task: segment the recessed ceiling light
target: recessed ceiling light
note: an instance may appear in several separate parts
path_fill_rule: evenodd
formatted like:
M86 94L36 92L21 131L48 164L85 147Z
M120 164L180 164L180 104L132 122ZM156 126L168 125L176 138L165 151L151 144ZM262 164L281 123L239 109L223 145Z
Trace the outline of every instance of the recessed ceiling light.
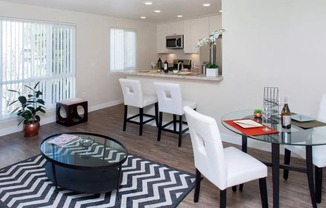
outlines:
M184 16L182 15L177 15L178 18L182 18Z
M160 13L162 11L158 10L154 10L155 13Z
M201 5L205 6L203 7L208 7L212 5L209 3L205 3Z
M222 13L222 10L219 10L220 13Z
M144 16L139 17L142 19L146 19L146 17Z
M147 1L149 2L144 2L145 5L152 5L152 2L151 2Z

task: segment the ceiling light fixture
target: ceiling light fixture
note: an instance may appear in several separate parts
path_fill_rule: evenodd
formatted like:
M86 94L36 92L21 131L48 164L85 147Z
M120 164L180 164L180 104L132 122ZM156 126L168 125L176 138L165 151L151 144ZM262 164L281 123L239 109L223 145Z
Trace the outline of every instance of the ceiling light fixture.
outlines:
M146 19L146 17L144 16L139 17L142 19Z
M212 5L209 3L205 3L201 5L205 6L203 7L208 7Z
M220 13L222 13L222 10L219 10Z
M184 16L182 15L177 15L178 18L182 18Z
M149 2L144 2L145 5L152 5L152 2L151 2L147 1Z
M162 11L158 10L154 10L155 13L160 13Z

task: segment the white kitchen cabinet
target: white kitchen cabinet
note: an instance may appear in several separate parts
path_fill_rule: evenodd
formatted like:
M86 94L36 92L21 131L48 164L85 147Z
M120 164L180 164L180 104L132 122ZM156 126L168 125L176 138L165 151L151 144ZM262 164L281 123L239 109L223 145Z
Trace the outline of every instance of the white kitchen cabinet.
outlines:
M166 38L168 30L168 26L170 26L167 24L158 24L157 27L157 53L168 53L168 49L166 47Z
M222 28L221 17L223 16L219 15L210 16L194 19L187 20L167 23L157 24L157 53L166 53L173 52L173 49L166 49L166 36L171 35L184 35L184 53L199 53L199 48L197 48L197 42L201 39L208 38L211 33L216 30Z
M197 44L199 40L204 38L208 38L209 34L209 17L205 17L201 18L189 20L184 21L184 40L185 38L184 47L184 53L198 53L199 51L199 47L198 49Z
M183 21L180 21L176 22L166 23L158 24L157 27L157 53L167 53L171 52L171 49L167 49L166 46L166 36L173 35L183 35L184 33L184 23Z
M184 33L184 21L177 21L179 22L174 22L168 23L168 35L183 35Z
M222 15L213 15L215 16L210 16L209 19L209 34L210 34L215 31L219 29L222 29Z
M184 53L191 53L191 45L192 41L191 32L191 22L193 21L189 20L185 20L187 21L184 21Z

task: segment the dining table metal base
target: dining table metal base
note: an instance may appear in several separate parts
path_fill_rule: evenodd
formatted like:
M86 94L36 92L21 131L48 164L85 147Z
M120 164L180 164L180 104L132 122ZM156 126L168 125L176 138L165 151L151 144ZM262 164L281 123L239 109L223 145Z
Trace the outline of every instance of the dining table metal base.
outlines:
M312 207L317 208L316 196L315 194L313 173L312 152L312 146L307 144L306 149L306 167L298 167L287 165L281 165L280 162L280 144L276 143L271 143L272 145L271 157L272 161L270 162L264 162L266 165L271 167L272 169L272 174L273 196L273 207L276 208L280 208L279 204L280 199L279 195L280 187L280 180L279 182L280 175L279 170L282 169L290 170L300 172L306 173L307 175L309 190L311 198ZM247 136L243 135L242 136L242 150L243 152L247 152ZM243 187L243 184L239 185Z

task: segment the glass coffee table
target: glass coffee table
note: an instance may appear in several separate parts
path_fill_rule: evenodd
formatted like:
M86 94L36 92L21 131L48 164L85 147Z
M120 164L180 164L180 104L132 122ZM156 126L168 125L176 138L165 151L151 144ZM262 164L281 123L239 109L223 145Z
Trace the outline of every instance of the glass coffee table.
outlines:
M122 164L126 161L128 154L127 149L118 141L109 137L97 134L89 133L73 132L71 133L57 134L44 139L40 145L40 152L47 161L45 168L46 174L55 185L70 190L82 193L102 193L111 191L116 189L118 192L122 177Z

